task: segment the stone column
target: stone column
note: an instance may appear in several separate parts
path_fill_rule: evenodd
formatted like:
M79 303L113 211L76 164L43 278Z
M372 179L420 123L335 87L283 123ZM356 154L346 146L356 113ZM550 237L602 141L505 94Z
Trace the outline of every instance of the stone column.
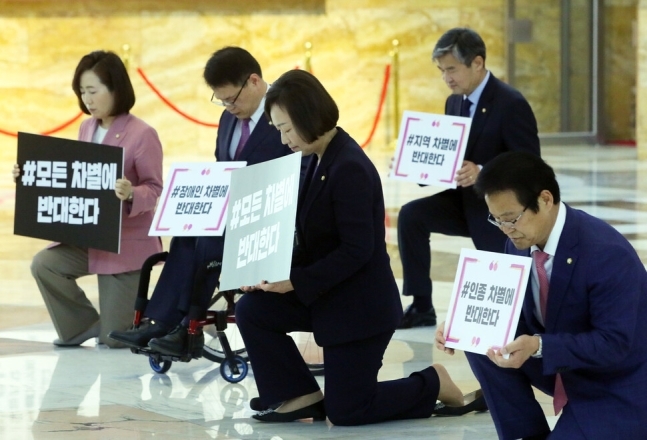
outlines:
M637 155L639 160L647 160L647 0L639 0L638 4L636 37L637 57L636 102L636 135Z

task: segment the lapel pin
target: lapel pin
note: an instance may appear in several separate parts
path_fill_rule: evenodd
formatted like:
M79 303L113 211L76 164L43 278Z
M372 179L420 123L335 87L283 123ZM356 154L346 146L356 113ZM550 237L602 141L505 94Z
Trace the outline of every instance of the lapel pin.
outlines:
M567 260L567 264L572 264L573 261L572 258L568 258Z

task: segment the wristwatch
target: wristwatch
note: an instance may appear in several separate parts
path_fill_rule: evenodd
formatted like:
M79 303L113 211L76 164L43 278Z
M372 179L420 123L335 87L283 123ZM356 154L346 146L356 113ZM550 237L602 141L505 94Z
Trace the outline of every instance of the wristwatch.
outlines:
M534 354L530 355L534 358L542 358L542 338L540 334L536 334L532 335L538 337L539 341L539 346L537 350Z

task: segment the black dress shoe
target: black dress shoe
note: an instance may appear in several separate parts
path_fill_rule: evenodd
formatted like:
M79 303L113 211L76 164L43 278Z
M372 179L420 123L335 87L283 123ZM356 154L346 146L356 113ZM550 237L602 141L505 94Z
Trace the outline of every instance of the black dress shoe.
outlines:
M488 410L482 391L479 389L464 396L464 402L469 402L462 406L456 407L447 406L442 403L437 403L432 413L437 416L461 416L473 411L478 412L482 412Z
M420 312L411 304L405 311L401 322L397 329L405 329L417 327L434 326L436 325L437 321L435 310L433 307L427 312Z
M189 352L189 339L188 328L182 325L179 325L165 336L151 339L147 346L154 351L163 354L181 357L189 354L194 358L198 358L202 356L202 351L204 344L204 335L201 328L194 338L194 343L190 354Z
M251 409L255 411L265 411L270 408L266 406L261 403L260 397L255 397L250 400L249 404L250 408Z
M160 337L166 335L169 331L169 327L157 321L148 319L143 321L137 329L130 329L126 331L112 331L107 335L112 339L118 341L129 346L140 348L145 348L152 338Z
M283 413L276 412L274 409L269 409L259 412L251 417L257 420L270 423L276 423L291 422L297 420L311 418L316 421L322 421L326 419L326 413L323 399L322 400L313 404L294 411Z
M275 409L279 407L282 403L283 402L281 402L268 406L265 405L261 402L260 397L255 397L250 400L249 404L250 408L251 409L255 411L265 411L269 409Z

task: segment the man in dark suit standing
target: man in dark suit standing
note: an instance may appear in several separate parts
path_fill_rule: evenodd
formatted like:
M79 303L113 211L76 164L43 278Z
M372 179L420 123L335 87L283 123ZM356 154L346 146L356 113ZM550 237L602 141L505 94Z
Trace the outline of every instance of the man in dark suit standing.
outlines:
M443 79L453 92L446 100L445 114L473 118L463 163L455 177L458 188L446 190L434 195L409 202L401 208L398 219L398 241L403 270L403 296L413 296L413 302L406 310L399 328L406 328L436 325L436 314L432 302L432 282L430 276L431 255L429 237L432 232L455 236L471 237L477 249L502 253L506 236L491 228L487 221L487 205L475 195L472 187L482 166L501 153L514 150L521 150L540 155L540 149L535 117L527 101L518 91L494 77L485 67L486 47L480 36L472 30L464 28L454 28L445 33L438 41L431 57L441 71Z
M500 439L616 439L638 440L647 438L647 345L644 338L647 332L647 272L635 251L626 239L610 225L582 211L574 209L560 201L560 190L552 168L537 156L521 152L511 152L499 156L484 167L476 183L477 192L484 195L490 214L489 221L507 235L506 254L531 256L534 260L515 339L499 351L489 350L486 356L466 352L470 365L483 390ZM533 386L554 398L555 414L562 413L551 433L543 411L533 393ZM436 347L450 353L454 351L444 347L443 328L436 332Z
M225 107L219 122L215 154L217 161L246 161L249 166L290 154L291 150L281 143L280 134L269 123L263 111L266 92L269 86L263 79L260 65L250 53L240 47L225 47L214 53L205 65L204 78L213 92L211 103ZM169 254L144 314L148 318L138 329L111 333L112 338L135 347L145 347L150 343L153 350L167 354L181 356L184 352L188 334L185 319L191 305L195 273L204 266L210 264L216 268L207 273L200 286L202 303L200 307L205 311L219 279L224 247L224 236L206 237L174 237L171 242ZM194 347L195 356L201 352L201 343Z

